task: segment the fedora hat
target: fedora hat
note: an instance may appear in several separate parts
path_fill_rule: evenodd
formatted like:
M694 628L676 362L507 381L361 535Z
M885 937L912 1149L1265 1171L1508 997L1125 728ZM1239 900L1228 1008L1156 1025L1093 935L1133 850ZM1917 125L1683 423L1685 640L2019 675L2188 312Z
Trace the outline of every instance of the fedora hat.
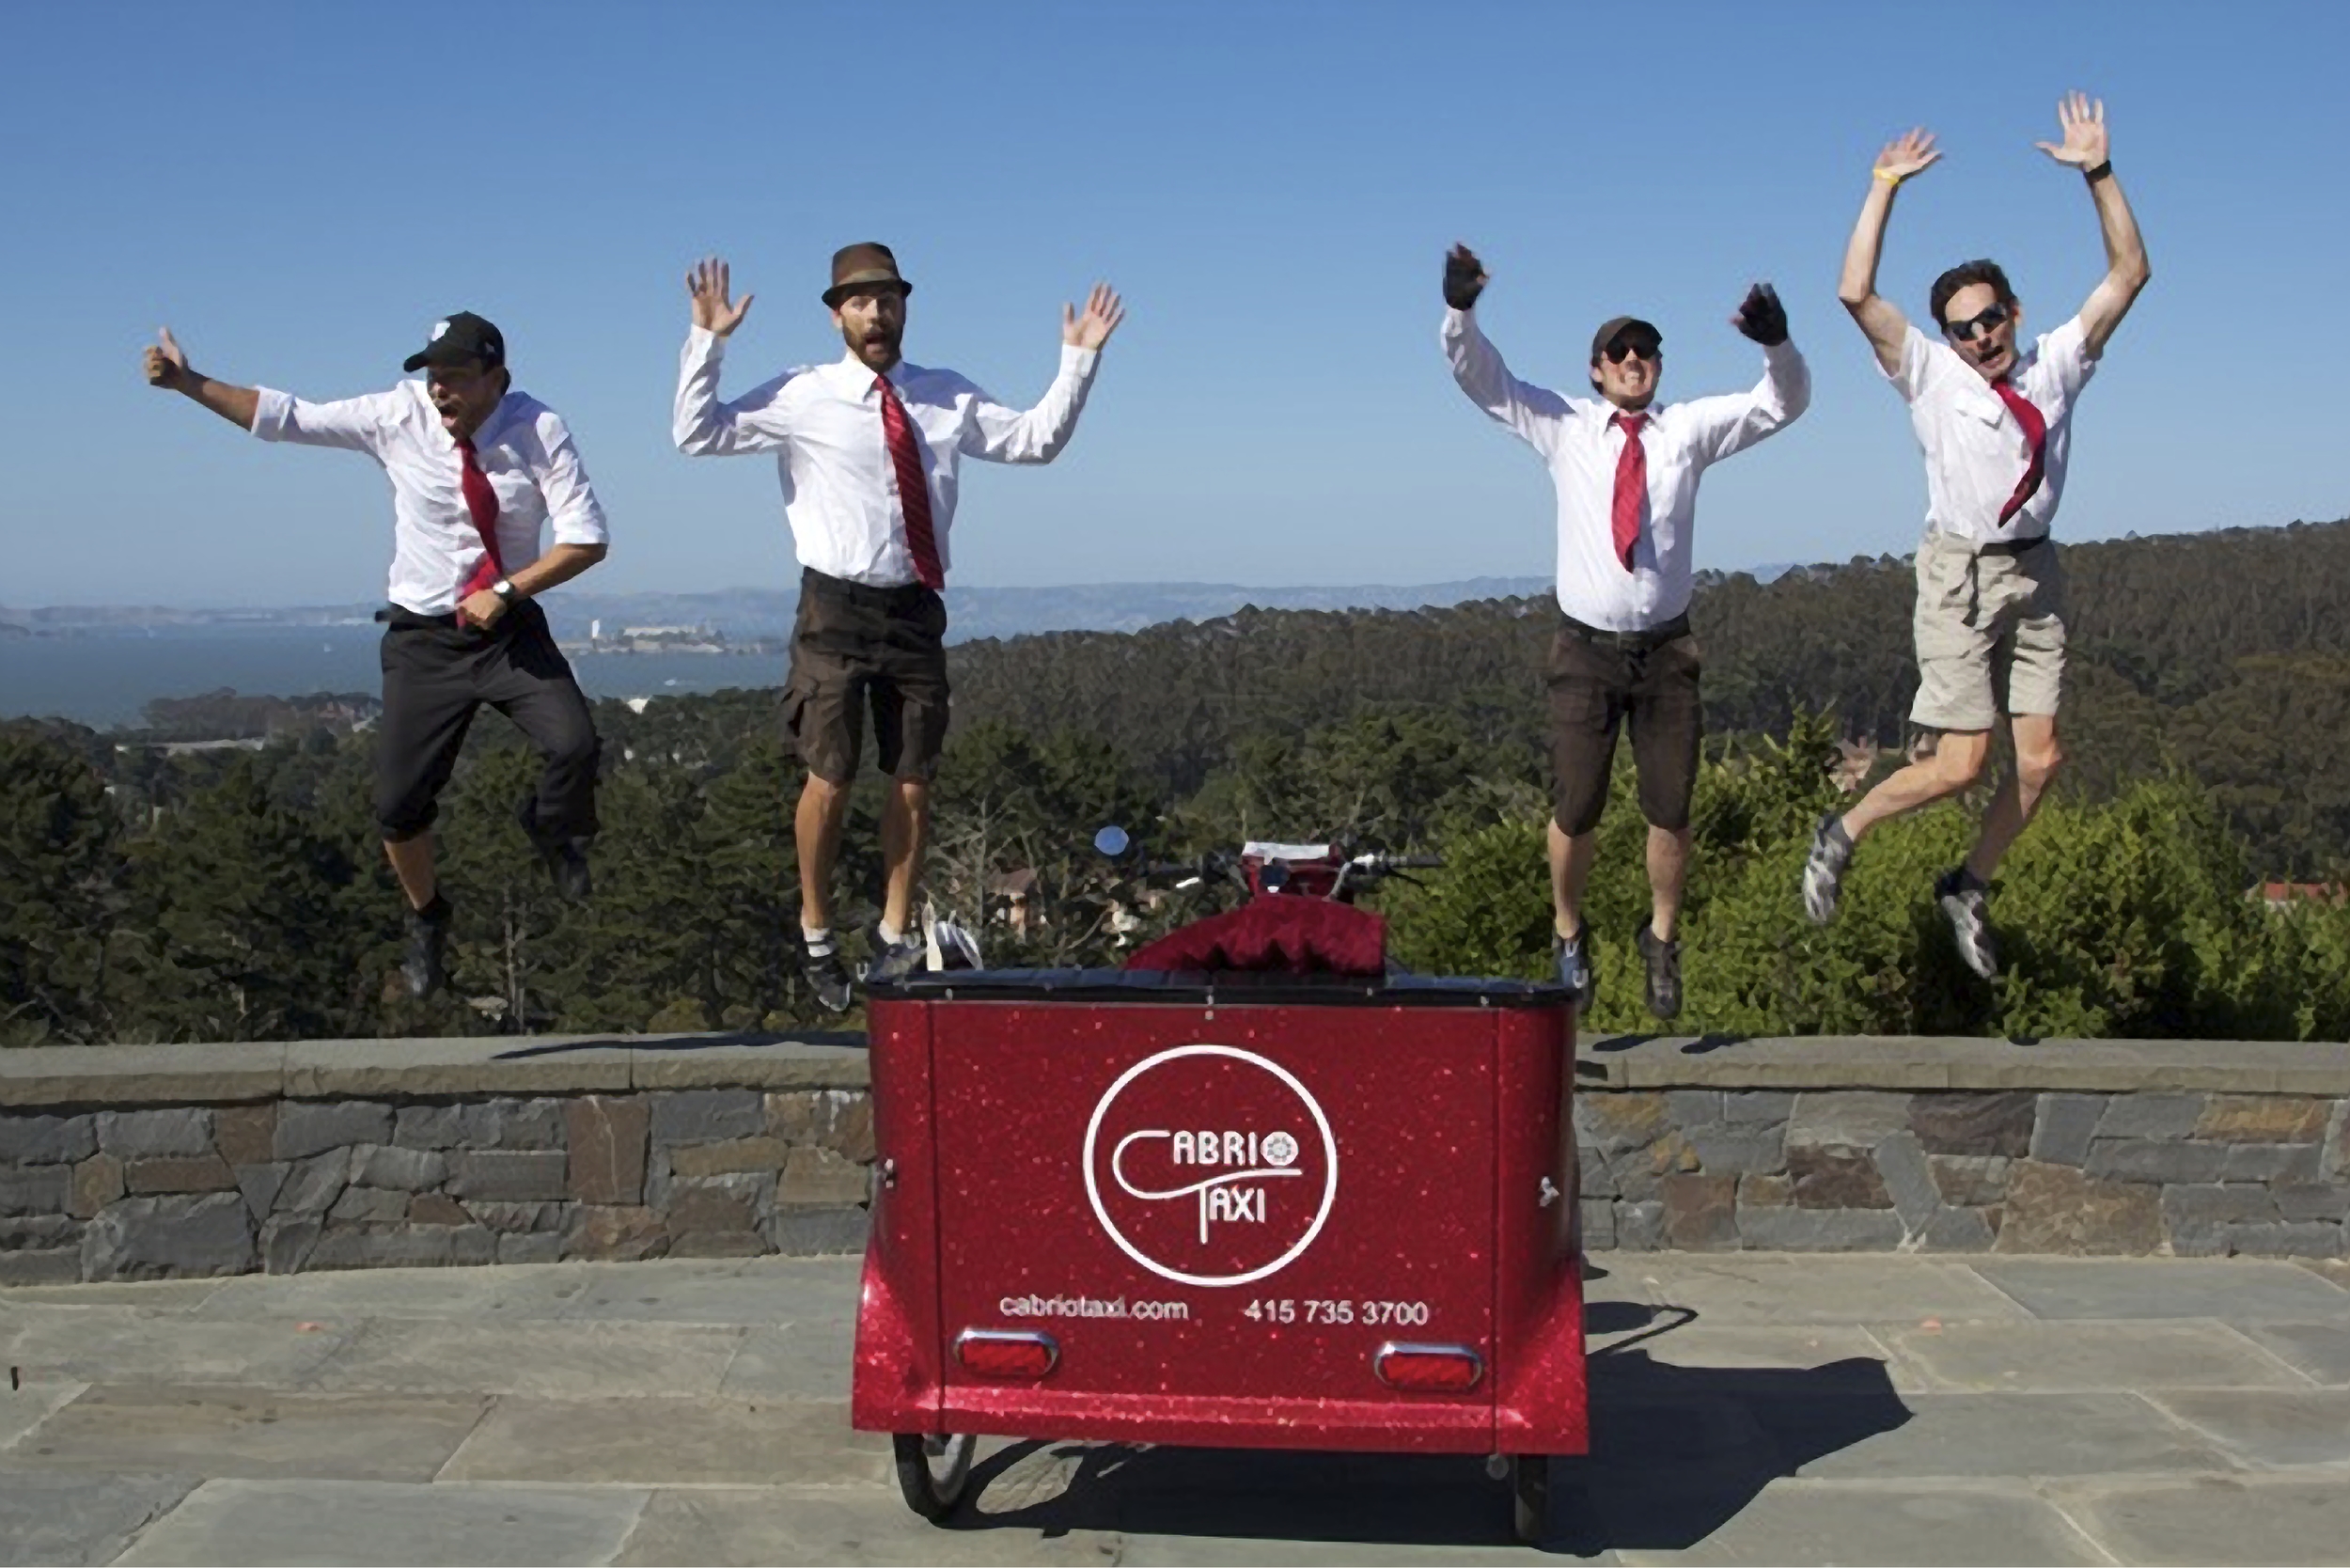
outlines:
M888 247L875 241L847 245L835 252L832 261L832 284L822 296L826 306L837 308L842 299L854 292L880 284L895 285L901 295L910 294L913 287L900 274L894 255Z

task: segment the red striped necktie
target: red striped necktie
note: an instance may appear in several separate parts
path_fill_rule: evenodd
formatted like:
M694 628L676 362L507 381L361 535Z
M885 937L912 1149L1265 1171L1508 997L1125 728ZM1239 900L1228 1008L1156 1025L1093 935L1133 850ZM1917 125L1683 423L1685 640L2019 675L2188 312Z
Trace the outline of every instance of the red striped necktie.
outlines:
M496 532L498 506L494 492L479 463L472 439L464 438L458 441L462 468L461 488L473 522L480 537L486 554L460 588L460 601L473 593L485 589L507 575L502 562Z
M897 478L908 546L919 580L932 590L944 590L944 570L936 547L927 479L914 437L911 420L892 383L885 375L876 377L875 387L881 396L882 416L887 451Z
M1642 431L1650 416L1644 413L1618 413L1610 421L1622 429L1625 438L1616 472L1611 514L1612 541L1616 556L1626 571L1633 571L1633 557L1647 494L1647 478Z
M1993 384L1994 388L2018 422L2025 435L2029 449L2028 467L2016 489L2003 506L1998 516L1998 525L2003 526L2033 495L2042 485L2044 476L2045 420L2042 414L2007 381L2003 379Z

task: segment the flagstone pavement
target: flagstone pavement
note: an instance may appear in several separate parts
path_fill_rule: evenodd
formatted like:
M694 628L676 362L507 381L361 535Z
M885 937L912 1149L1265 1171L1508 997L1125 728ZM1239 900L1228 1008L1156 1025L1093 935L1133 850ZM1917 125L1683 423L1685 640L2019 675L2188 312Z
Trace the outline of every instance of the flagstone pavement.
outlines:
M2271 1563L2350 1561L2350 1266L2274 1262L1618 1253L1591 1260L1593 1456L1559 1466L1548 1539L1539 1551L1510 1541L1506 1494L1476 1459L1247 1453L1000 1440L982 1448L970 1501L942 1528L919 1521L898 1497L885 1439L849 1430L845 1400L858 1265L853 1259L679 1262L367 1272L0 1291L0 1563L1308 1563L1590 1560L1637 1563Z

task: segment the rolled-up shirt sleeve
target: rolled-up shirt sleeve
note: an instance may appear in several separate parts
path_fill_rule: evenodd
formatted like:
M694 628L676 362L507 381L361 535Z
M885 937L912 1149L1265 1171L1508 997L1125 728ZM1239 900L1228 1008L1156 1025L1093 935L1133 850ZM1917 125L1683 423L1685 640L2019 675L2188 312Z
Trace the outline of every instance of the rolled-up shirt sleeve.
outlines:
M1099 352L1064 344L1056 378L1035 406L1024 411L1005 406L976 386L969 386L970 412L959 445L964 454L985 461L1010 463L1044 463L1057 457L1073 434L1099 364Z
M1441 341L1457 384L1470 400L1548 458L1557 448L1561 431L1571 414L1570 400L1555 391L1519 380L1510 370L1496 348L1487 338L1470 312L1448 308L1442 326Z
M673 436L680 451L688 455L737 455L779 450L791 437L778 396L795 372L776 377L732 401L722 401L717 394L724 355L724 339L698 325L692 328L681 354L680 374L673 412Z
M257 404L252 434L264 441L337 447L376 453L388 410L398 394L377 394L321 403L303 400L286 392L257 386Z
M532 475L545 501L553 541L557 544L603 545L610 541L607 522L567 427L559 416L550 411L540 414L534 427L540 451Z
M2037 357L2049 370L2068 401L2079 393L2095 372L2099 359L2090 352L2085 325L2077 314L2040 339Z

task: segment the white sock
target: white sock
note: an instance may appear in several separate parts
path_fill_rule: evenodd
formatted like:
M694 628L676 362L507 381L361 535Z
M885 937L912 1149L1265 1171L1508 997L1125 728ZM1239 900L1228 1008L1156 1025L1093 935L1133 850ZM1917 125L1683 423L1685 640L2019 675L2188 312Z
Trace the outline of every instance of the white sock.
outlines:
M828 928L808 928L804 925L802 929L805 949L809 957L820 957L828 955L835 951L833 934Z
M904 939L904 933L891 926L885 918L879 923L878 933L885 946L895 947L901 945Z

